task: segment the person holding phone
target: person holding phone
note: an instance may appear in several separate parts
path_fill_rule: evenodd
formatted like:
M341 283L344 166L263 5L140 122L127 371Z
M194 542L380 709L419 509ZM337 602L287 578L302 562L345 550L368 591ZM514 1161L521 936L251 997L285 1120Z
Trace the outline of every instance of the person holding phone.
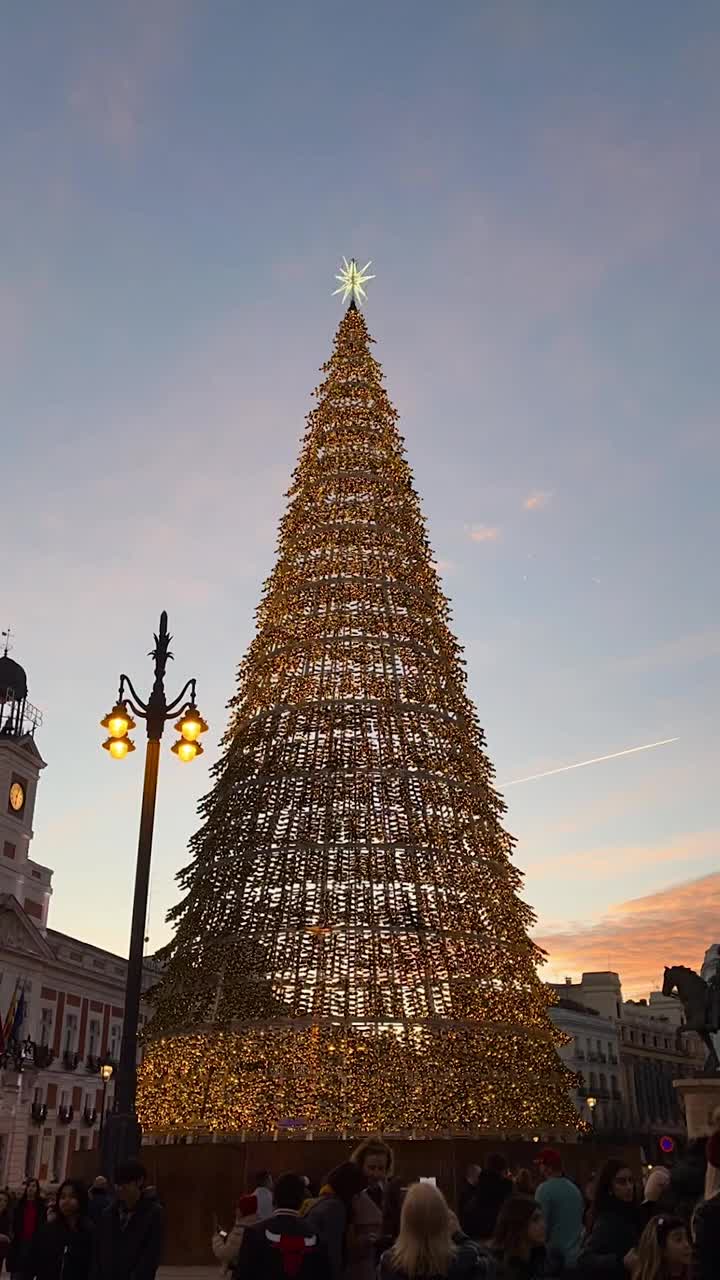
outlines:
M236 1210L235 1219L231 1230L227 1232L219 1228L216 1220L212 1243L213 1254L221 1267L221 1276L228 1276L236 1263L242 1243L245 1227L254 1225L258 1220L257 1199L255 1195L241 1197Z

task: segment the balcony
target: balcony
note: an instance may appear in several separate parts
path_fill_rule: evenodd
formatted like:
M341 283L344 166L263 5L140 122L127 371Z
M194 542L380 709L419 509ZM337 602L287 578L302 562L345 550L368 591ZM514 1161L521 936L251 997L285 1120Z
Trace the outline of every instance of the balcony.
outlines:
M72 1122L74 1115L74 1109L72 1105L64 1105L58 1107L57 1115L59 1122L66 1125Z
M68 1072L74 1072L78 1067L80 1060L80 1056L75 1052L67 1049L63 1054L62 1061L64 1070Z
M46 1121L48 1113L48 1108L46 1104L42 1104L38 1102L33 1102L31 1109L31 1119L33 1124L40 1126Z
M86 1107L83 1112L82 1120L85 1125L92 1127L96 1123L98 1115L97 1109Z
M585 1051L581 1049L577 1049L574 1056L577 1060L584 1061L586 1056Z

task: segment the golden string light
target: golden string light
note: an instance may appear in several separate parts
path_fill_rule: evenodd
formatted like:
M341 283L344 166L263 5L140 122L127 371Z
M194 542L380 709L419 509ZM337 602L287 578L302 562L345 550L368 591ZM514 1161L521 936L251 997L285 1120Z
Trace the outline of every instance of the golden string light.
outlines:
M567 1073L556 1055L560 1038L547 1016L551 995L536 971L542 956L528 937L534 914L518 895L521 887L482 730L466 691L462 648L454 638L398 425L362 315L351 306L340 325L308 425L280 527L277 559L258 610L256 634L242 663L214 787L201 806L203 825L190 843L191 861L178 877L184 896L171 913L177 932L161 957L166 962L140 1076L139 1115L147 1131L273 1133L284 1118L313 1133L413 1132L417 1134L558 1132L578 1126Z

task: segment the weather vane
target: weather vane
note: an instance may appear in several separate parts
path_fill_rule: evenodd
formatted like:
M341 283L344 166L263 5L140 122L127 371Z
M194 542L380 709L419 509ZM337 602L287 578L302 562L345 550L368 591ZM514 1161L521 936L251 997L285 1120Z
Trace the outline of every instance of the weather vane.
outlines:
M8 651L12 648L11 641L12 633L9 627L7 630L3 630L0 634L4 640L4 656L8 656Z
M335 277L340 283L340 287L333 292L333 297L341 293L343 303L347 302L349 298L357 305L361 305L367 296L364 285L376 276L365 274L372 261L367 262L363 268L359 268L355 259L347 260L343 255L343 264L341 270Z

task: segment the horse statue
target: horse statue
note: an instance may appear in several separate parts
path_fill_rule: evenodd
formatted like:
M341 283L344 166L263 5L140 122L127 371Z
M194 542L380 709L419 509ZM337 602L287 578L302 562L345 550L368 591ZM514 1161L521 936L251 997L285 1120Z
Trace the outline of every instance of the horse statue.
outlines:
M706 1045L708 1052L704 1066L704 1075L714 1075L720 1071L720 1062L711 1036L720 1029L720 985L716 976L710 984L691 969L684 966L665 967L662 991L663 996L677 995L683 1005L686 1021L684 1030L695 1031Z

